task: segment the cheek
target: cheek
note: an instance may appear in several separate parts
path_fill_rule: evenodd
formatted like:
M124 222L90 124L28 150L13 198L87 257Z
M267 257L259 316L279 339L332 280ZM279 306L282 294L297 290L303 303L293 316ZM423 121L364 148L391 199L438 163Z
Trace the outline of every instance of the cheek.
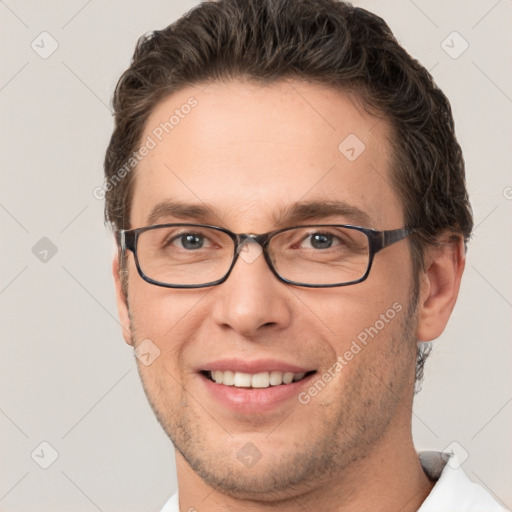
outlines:
M396 323L395 319L400 311L406 310L407 291L388 288L390 292L386 293L386 287L373 284L369 286L364 282L349 287L327 290L310 292L295 291L300 298L300 303L304 305L304 311L298 311L297 315L307 315L313 320L318 329L326 333L337 353L343 350L347 342L358 337L364 341L365 334L368 330L372 331L376 323L379 331L387 330L388 324Z
M184 355L188 346L192 344L198 328L204 321L206 313L202 307L202 300L208 292L200 289L194 290L176 290L155 286L144 281L133 266L129 272L128 299L132 333L136 346L148 339L157 346L159 353L158 362L164 364L167 369L179 378L179 374L185 367ZM141 370L146 370L142 365Z
M354 386L365 386L368 395L379 389L379 382L391 382L396 378L401 381L405 376L393 377L393 372L400 367L399 372L411 365L415 355L415 345L404 331L410 299L410 282L399 276L393 285L378 278L378 273L375 279L345 288L326 290L309 297L304 295L300 299L318 315L315 325L325 333L325 340L329 345L330 361L322 371L339 375L332 389L350 389ZM405 345L410 345L410 350Z
M148 399L159 419L163 420L162 411L170 407L177 407L180 400L180 388L183 381L183 353L188 337L183 335L180 320L184 317L186 304L169 296L169 291L144 282L138 275L131 274L128 296L132 334L134 341L136 362L141 380Z
M148 283L140 277L133 261L130 261L128 276L128 302L132 323L132 329L136 326L138 338L154 336L161 339L179 320L190 306L186 291L169 289Z
M346 310L343 318L338 319L336 337L331 338L331 345L335 355L329 367L323 369L323 374L335 375L329 392L324 395L326 401L339 399L332 397L349 396L348 403L355 399L363 408L373 403L378 408L384 407L379 414L386 415L384 409L395 405L393 397L404 397L411 385L416 354L416 346L413 332L414 321L408 318L407 306L398 301L388 303L385 308L376 307L374 303L359 314L356 309Z

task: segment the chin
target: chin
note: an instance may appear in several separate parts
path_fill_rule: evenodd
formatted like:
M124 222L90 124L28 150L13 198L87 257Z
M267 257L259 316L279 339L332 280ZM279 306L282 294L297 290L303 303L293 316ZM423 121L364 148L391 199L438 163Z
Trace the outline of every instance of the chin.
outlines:
M280 500L289 499L294 496L305 492L305 488L310 486L312 482L312 477L310 466L306 463L292 467L281 457L277 455L274 461L266 461L260 460L254 467L246 467L242 464L226 463L226 460L233 459L231 454L225 456L217 454L207 460L184 456L193 471L209 486L220 491L225 494L237 499L259 502L275 502ZM224 464L220 461L224 459Z

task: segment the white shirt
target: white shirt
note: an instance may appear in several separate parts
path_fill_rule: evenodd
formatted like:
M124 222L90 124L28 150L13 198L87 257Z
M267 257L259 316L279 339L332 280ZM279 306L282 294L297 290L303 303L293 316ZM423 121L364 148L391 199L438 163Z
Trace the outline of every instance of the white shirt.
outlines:
M439 452L420 452L419 459L424 471L430 479L436 481L432 490L417 512L506 512L506 509L496 502L490 493L478 484L473 482L467 477L454 454L443 454ZM178 494L176 493L166 503L161 512L180 512L179 507Z
M436 481L435 485L417 512L506 512L506 509L499 504L488 491L478 484L471 481L463 471L456 456L451 454L436 452L421 452L418 457L424 471L430 479Z

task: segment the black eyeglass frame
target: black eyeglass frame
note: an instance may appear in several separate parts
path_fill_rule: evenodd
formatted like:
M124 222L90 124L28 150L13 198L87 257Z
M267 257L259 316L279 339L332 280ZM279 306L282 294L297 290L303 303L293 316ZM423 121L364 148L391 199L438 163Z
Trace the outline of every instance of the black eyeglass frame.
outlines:
M116 231L116 239L123 258L127 249L133 253L137 270L141 278L147 282L154 285L168 288L187 289L202 288L219 285L227 280L237 261L242 246L249 239L261 245L263 254L268 266L273 273L281 282L292 285L310 288L329 288L345 286L356 284L366 280L370 272L375 254L387 247L398 242L417 231L416 229L405 228L381 231L348 224L311 224L288 227L261 234L255 234L245 233L237 234L225 228L207 224L173 223L169 224L160 224L133 229ZM268 245L273 237L284 232L299 228L345 228L359 231L367 236L369 244L369 256L367 269L363 276L359 279L344 283L324 284L312 284L296 282L282 277L275 268L268 251ZM143 271L140 265L137 254L137 243L140 234L146 231L168 227L185 227L210 228L228 235L234 243L234 251L232 263L224 276L218 280L198 285L169 284L154 280L147 276Z

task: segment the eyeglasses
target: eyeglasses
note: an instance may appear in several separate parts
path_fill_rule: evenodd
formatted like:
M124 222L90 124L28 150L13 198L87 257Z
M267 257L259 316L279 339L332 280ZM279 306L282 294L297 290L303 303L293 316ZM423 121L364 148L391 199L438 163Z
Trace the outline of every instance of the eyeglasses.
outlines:
M147 283L170 288L198 288L218 285L227 280L239 256L249 264L262 253L270 269L280 281L294 285L313 288L325 288L351 285L364 281L368 276L376 253L414 233L413 229L401 229L381 231L350 225L306 225L281 229L263 234L237 234L220 227L201 224L162 224L135 229L118 231L116 235L123 257L128 249L134 254L135 262L139 274ZM249 255L249 247L256 244L254 255Z

